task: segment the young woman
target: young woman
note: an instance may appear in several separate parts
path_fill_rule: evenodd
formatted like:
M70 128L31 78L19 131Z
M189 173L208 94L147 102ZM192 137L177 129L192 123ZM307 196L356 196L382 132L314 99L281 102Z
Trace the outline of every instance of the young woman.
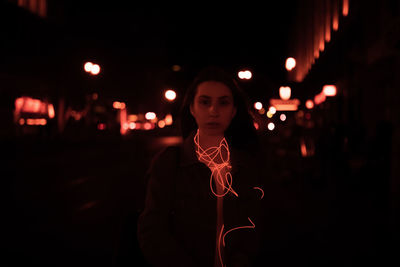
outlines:
M138 220L138 238L141 249L147 261L153 266L193 266L210 267L253 266L255 257L258 251L259 237L262 224L259 220L259 203L264 194L259 186L259 174L257 170L257 136L249 110L247 99L233 78L222 69L214 67L209 67L200 72L187 91L181 110L181 126L183 141L180 147L169 147L158 154L153 160L149 173L145 208Z

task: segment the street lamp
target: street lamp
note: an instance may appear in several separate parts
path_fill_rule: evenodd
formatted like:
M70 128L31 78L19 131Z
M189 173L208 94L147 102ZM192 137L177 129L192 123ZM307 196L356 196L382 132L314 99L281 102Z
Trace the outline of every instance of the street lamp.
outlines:
M262 103L260 102L255 102L254 104L254 108L257 110L261 110L263 107Z
M323 94L326 96L335 96L337 92L337 89L335 85L324 85L323 88Z
M284 100L289 100L291 96L291 88L287 86L281 86L279 89L279 94L281 99Z
M85 72L87 72L93 75L97 75L99 74L101 69L99 65L97 64L95 64L91 62L87 62L84 64L84 68Z
M173 90L170 89L166 91L165 94L165 98L169 101L171 102L175 100L176 98L176 92Z
M252 72L249 70L242 70L238 72L238 77L243 80L250 80L252 77Z
M292 57L290 57L286 59L286 61L285 66L288 71L290 71L295 68L296 64L296 60Z

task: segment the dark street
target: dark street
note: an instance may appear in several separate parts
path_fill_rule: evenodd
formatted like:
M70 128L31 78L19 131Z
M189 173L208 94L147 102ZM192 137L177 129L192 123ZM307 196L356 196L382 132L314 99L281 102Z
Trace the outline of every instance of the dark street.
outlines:
M2 162L0 196L0 266L83 267L103 267L148 266L145 259L157 266L181 266L193 261L202 267L249 267L255 259L253 267L400 266L400 95L400 2L393 0L354 1L350 0L287 0L240 4L230 3L146 4L94 1L4 0L0 4L0 148ZM179 144L188 133L193 134L193 142L186 146L187 162L174 176L167 159L180 159L169 154L147 175L154 158L167 147ZM225 235L240 228L253 229L257 235L229 235L225 248ZM209 170L213 179L203 188L203 179ZM263 196L255 202L251 192L256 189ZM247 217L252 224L244 226L239 220ZM170 177L182 179L175 183L165 183ZM235 190L245 197L233 200L230 195L238 196ZM248 157L259 148L255 158ZM216 151L221 158L210 157ZM256 214L257 224L250 220Z

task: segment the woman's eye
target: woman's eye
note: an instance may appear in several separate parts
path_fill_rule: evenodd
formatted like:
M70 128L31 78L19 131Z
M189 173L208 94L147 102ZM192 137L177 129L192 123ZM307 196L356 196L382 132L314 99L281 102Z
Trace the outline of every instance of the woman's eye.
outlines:
M222 101L219 103L223 106L229 105L231 103L228 101Z
M198 102L202 105L209 105L209 101L207 100L201 100Z

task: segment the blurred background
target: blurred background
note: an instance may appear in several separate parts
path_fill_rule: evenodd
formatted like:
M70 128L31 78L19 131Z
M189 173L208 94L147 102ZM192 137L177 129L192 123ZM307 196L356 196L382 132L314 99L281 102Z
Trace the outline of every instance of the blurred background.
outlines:
M136 242L136 219L143 207L145 192L145 174L154 155L167 146L181 143L177 122L184 92L198 71L208 65L222 66L236 78L249 97L254 123L263 146L266 177L275 187L273 201L268 204L270 232L264 243L260 262L275 266L358 266L373 262L383 267L398 262L400 185L399 159L400 71L400 2L396 0L366 1L344 0L304 0L233 3L199 2L185 4L102 1L4 0L0 4L0 102L2 170L1 211L1 266L146 266Z

